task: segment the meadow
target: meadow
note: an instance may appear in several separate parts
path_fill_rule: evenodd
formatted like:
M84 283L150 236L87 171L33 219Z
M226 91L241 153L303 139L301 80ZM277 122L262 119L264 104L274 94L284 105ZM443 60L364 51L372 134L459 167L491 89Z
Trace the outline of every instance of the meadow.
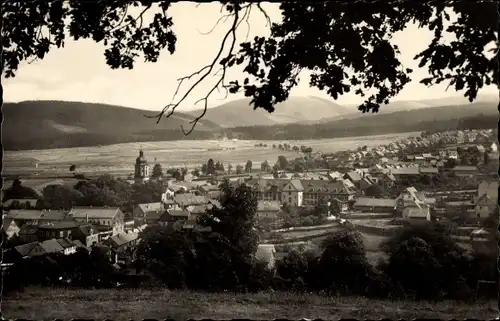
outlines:
M118 320L163 319L168 318L179 320L208 318L213 319L230 319L234 318L265 319L286 318L284 319L319 318L329 320L344 318L367 319L400 319L427 318L448 319L455 318L494 319L498 314L497 302L493 301L466 303L451 301L443 301L439 302L376 300L359 297L329 297L312 294L301 294L277 292L264 292L252 294L213 293L209 294L184 291L171 291L164 289L132 289L110 290L104 289L86 290L51 288L27 288L24 292L12 294L3 298L2 311L4 318L13 319L53 320L58 319L68 320L74 318L103 320L107 319Z
M259 167L261 162L266 160L272 164L276 162L279 155L283 155L288 158L294 158L300 155L295 152L287 152L272 148L273 144L279 145L285 143L292 145L303 145L311 147L316 151L326 153L357 148L364 145L371 147L390 143L397 140L419 135L419 133L406 133L385 135L297 141L285 141L223 140L217 141L213 140L193 141L195 140L133 143L120 144L105 146L36 150L14 151L5 151L3 160L4 164L4 175L44 176L68 174L70 165L75 164L78 172L83 174L106 173L125 176L133 172L135 160L141 148L144 152L145 156L150 163L160 163L164 168L185 166L190 167L199 166L210 158L222 161L226 167L228 162L235 166L239 164L243 165L249 160L253 161L254 167ZM267 144L267 147L254 147L260 143Z

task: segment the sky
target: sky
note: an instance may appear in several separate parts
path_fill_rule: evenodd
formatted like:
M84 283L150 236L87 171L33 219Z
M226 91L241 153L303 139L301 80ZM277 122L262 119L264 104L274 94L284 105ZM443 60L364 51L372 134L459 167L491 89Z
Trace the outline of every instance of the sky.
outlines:
M138 60L133 70L121 69L113 70L106 65L104 55L104 45L95 43L91 40L67 41L64 48L54 49L42 60L31 63L22 62L15 78L2 80L4 88L4 102L15 102L29 100L58 100L102 103L157 111L170 102L177 85L177 79L193 72L211 61L215 56L230 22L222 23L211 33L207 35L202 34L211 30L221 15L219 3L206 3L198 5L190 2L173 3L169 11L173 18L175 32L178 38L176 51L172 56L165 49L157 63L148 63ZM428 75L426 68L418 68L418 64L412 57L427 47L433 37L431 32L412 25L394 36L393 41L401 50L400 60L404 67L414 69L412 80L394 100L412 100L454 97L462 95L452 90L445 91L446 84L427 87L417 82ZM248 31L248 39L269 34L269 28L263 15L255 9L250 18L250 30L245 24L241 24L238 34L238 40L244 41ZM332 99L327 94L309 86L307 74L303 74L298 86L292 90L292 95L303 96L312 95ZM186 100L177 110L184 111L202 108L202 104L194 106L194 102L205 95L212 83L208 80ZM209 107L214 107L230 100L242 97L233 95L224 100L224 93L215 92L209 102ZM279 20L281 16L277 4L271 3L262 3L272 20ZM363 99L351 93L340 97L336 102L340 104L359 104ZM227 78L242 79L241 70L232 70ZM498 89L492 86L480 92L487 94L498 94ZM183 89L188 88L189 82Z

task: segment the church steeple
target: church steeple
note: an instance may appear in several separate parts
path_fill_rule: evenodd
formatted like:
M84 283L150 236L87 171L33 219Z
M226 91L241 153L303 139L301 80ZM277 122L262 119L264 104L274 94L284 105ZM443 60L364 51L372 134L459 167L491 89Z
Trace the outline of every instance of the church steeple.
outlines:
M135 173L134 178L136 182L143 182L148 180L150 175L149 170L149 166L144 156L144 151L143 153L142 148L139 152L139 156L136 158L135 169Z

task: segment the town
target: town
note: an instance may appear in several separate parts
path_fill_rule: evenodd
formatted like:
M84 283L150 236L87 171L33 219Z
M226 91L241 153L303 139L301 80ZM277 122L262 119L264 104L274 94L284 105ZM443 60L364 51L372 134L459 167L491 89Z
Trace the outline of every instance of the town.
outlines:
M470 130L427 133L371 149L361 146L355 150L333 153L314 151L310 147L285 144L271 147L296 151L300 156L290 161L281 155L272 166L265 161L256 169L250 159L245 165L239 164L233 173L231 163L224 168L223 161L210 159L198 168L170 168L164 174L161 164L150 165L143 150L137 156L134 175L125 179L106 175L90 178L74 173L77 183L49 183L35 188L29 187L29 179L17 178L2 191L4 249L3 269L13 274L29 261L41 272L21 280L12 276L13 288L22 284L77 283L78 277L67 272L43 274L41 266L53 267L64 263L64 257L101 257L117 277L108 286L128 285L143 279L144 271L138 267L142 257L141 244L159 230L169 230L181 235L193 235L197 233L210 233L210 227L200 223L207 214L228 206L222 197L224 191L247 187L256 204L253 226L259 238L255 258L265 263L266 269L283 274L283 264L299 251L319 249L328 238L344 229L352 229L361 233L370 264L375 265L384 259L383 243L409 226L430 226L437 223L450 227L451 238L470 253L483 253L489 249L498 223L498 151L496 130ZM476 285L495 283L478 275ZM175 280L163 280L168 285Z

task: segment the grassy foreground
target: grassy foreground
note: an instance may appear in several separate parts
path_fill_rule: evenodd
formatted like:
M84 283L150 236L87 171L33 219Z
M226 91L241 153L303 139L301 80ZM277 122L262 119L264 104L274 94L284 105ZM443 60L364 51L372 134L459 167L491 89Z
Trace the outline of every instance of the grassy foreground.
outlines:
M42 320L82 318L122 320L138 320L146 318L160 319L171 318L178 320L209 318L214 319L230 319L234 318L267 319L284 318L293 319L308 318L337 319L342 318L373 319L387 318L392 319L433 318L446 319L457 318L494 319L498 314L496 301L471 304L449 301L431 303L427 302L372 300L364 298L340 297L326 297L306 294L300 295L290 293L272 292L252 294L209 294L184 291L170 291L161 289L117 290L83 290L48 288L28 288L22 293L14 293L3 297L2 312L5 319L16 319L20 318Z

